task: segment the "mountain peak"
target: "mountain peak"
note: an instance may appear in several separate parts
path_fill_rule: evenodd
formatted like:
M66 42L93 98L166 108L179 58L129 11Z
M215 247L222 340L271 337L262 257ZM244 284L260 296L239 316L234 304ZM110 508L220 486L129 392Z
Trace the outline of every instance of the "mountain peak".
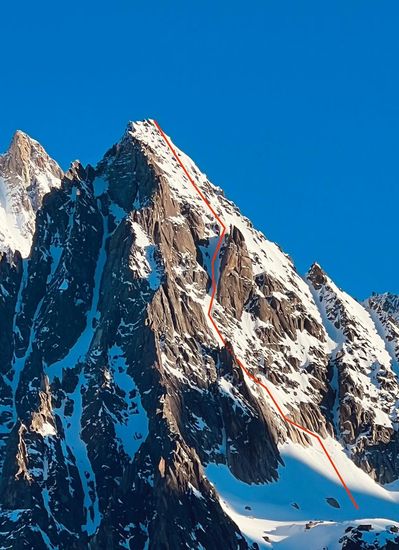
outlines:
M14 133L12 137L10 145L9 150L13 148L16 145L21 142L34 142L38 143L37 141L32 138L25 132L19 129L17 129Z
M320 271L324 273L325 273L321 266L318 262L313 262L309 270L309 273L313 271Z
M126 125L125 130L122 136L117 145L121 145L123 143L132 139L137 139L138 141L142 141L143 136L154 131L155 127L154 121L151 118L135 121L129 120Z
M63 173L60 167L47 153L40 143L21 130L17 130L14 134L7 152L0 156L0 250L19 250L23 256L28 256L34 229L36 211L40 208L43 196L54 187L59 187Z
M63 172L59 166L48 154L41 144L26 133L20 130L16 130L13 136L9 147L6 153L0 157L0 169L23 178L25 185L30 185L32 174L42 170L51 173L52 176L58 179L62 178Z
M307 274L306 275L306 279L310 280L314 285L321 286L325 284L328 280L329 279L327 274L326 273L322 268L319 263L315 262L311 265L311 266Z
M392 293L386 292L381 294L375 293L369 298L364 302L366 307L370 307L376 310L380 309L385 312L399 321L399 295L394 294Z
M38 140L34 140L30 135L23 131L19 129L17 129L14 133L11 142L10 148L12 147L14 143L23 142L29 142L38 144L40 146L39 142L36 141Z
M31 137L26 133L20 130L16 130L11 140L9 148L4 156L9 159L13 159L19 163L29 162L31 158L40 154L49 158L46 152L39 142Z
M127 132L135 132L140 129L152 129L154 126L154 120L150 118L146 118L141 120L133 121L132 120L128 121L126 129Z
M380 309L373 314L337 287L316 262L311 266L305 283L288 256L254 227L185 153L171 142L152 120L129 123L123 137L94 169L75 161L65 176L62 187L47 197L37 218L24 205L43 178L43 167L27 187L17 174L1 176L10 228L26 216L37 225L32 254L23 266L0 261L0 365L5 377L0 392L3 443L0 447L0 521L3 544L14 547L17 534L27 547L80 548L172 548L252 550L273 539L277 527L296 539L284 541L284 548L302 548L305 536L321 533L318 541L307 539L306 547L320 547L319 540L343 541L352 528L346 518L387 518L379 521L398 530L398 496L374 482L391 483L399 478L397 412L399 383L393 371L399 328ZM15 136L15 158L29 143L29 137ZM349 498L353 486L362 509L355 513ZM364 534L371 537L376 520L369 519ZM347 486L340 487L333 471L342 472ZM337 531L330 535L332 517Z
M120 143L133 141L145 146L152 142L153 142L154 135L158 134L155 123L152 119L148 118L149 119L145 119L137 121L130 121L128 122L124 133Z

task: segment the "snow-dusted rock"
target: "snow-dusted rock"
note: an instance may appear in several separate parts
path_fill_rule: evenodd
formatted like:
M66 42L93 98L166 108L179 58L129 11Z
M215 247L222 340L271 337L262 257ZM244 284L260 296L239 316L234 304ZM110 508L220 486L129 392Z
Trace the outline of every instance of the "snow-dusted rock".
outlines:
M120 142L110 149L95 169L75 163L64 176L36 142L19 133L10 152L0 161L4 181L30 204L26 223L17 224L19 212L7 215L8 253L0 258L0 362L1 430L0 527L5 547L64 548L143 548L243 549L282 544L281 548L317 547L322 541L355 540L365 524L393 540L399 499L394 487L381 488L372 478L390 482L399 478L399 468L394 457L397 434L397 384L391 335L385 317L370 304L364 307L338 289L318 266L314 266L305 281L297 272L290 258L258 231L181 150L175 149L204 197L228 229L216 262L218 286L212 315L229 348L229 354L208 316L211 290L211 261L222 230L210 209L203 201L152 121L130 123ZM285 421L282 414L320 436L362 508L355 510L316 439ZM230 350L255 378L262 381L276 401L240 369ZM22 250L18 243L25 243L24 259L9 250ZM363 520L377 517L377 509L387 520Z
M44 196L53 188L59 187L63 173L57 163L50 157L39 143L21 131L17 131L14 135L9 150L5 154L0 156L0 251L19 251L23 257L29 256L35 225L36 212L40 208Z

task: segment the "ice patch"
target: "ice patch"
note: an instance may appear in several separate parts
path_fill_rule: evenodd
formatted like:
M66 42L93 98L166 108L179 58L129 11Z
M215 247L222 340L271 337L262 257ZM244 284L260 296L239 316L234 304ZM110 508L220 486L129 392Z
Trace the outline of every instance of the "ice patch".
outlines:
M47 374L51 383L57 377L61 379L63 369L73 368L78 363L79 359L87 353L94 334L94 320L97 315L98 304L100 293L101 280L106 260L106 255L105 244L108 237L106 219L102 217L103 223L103 236L96 267L94 281L94 285L92 301L90 310L87 315L85 328L75 343L64 358L57 362L52 364L47 367Z
M134 249L130 259L130 268L141 278L147 280L151 290L157 290L161 284L162 276L162 271L156 260L155 256L157 249L156 245L153 244L141 226L136 222L132 221L131 224L135 236Z
M139 448L149 433L148 424L148 418L145 410L142 405L139 391L132 377L127 373L128 366L122 349L119 346L115 345L108 351L110 374L115 383L124 395L124 399L126 408L120 412L123 418L120 422L115 422L115 429L117 438L121 441L124 450L129 457L133 458Z
M108 191L108 181L103 178L97 176L93 182L94 195L97 199L99 197Z

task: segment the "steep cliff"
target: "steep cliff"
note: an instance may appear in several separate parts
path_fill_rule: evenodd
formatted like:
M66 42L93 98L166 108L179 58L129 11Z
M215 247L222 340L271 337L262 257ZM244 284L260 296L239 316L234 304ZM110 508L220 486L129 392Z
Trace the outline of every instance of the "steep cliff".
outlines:
M338 289L317 264L304 280L278 246L268 241L180 150L174 149L188 172L189 178L153 121L130 124L120 142L109 150L95 168L74 163L64 176L39 145L22 135L13 139L31 144L29 162L42 171L13 168L30 198L30 213L37 212L31 251L27 253L31 224L19 229L24 246L10 245L0 261L0 368L1 422L0 536L3 548L247 549L285 542L285 548L300 548L291 536L301 534L309 548L315 532L328 533L334 520L333 540L345 548L362 537L366 520L377 540L394 541L399 498L394 489L377 485L399 479L397 418L399 389L395 366L398 337L390 319L371 301L364 307ZM360 505L357 512L313 433L321 438ZM212 259L216 250L216 290L211 319L208 313L212 289ZM7 154L7 167L20 163L20 147L13 146ZM292 534L276 535L277 523L293 526ZM218 252L221 229L214 212L228 229ZM386 517L386 527L366 518ZM296 477L288 490L289 475ZM14 221L6 220L16 232Z

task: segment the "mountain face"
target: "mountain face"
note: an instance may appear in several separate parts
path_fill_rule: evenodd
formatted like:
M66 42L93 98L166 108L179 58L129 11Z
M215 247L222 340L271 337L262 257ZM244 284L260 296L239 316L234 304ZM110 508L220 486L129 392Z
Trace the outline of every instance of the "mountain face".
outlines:
M398 405L399 297L388 294L375 296L361 304L339 289L317 263L302 279L289 257L261 234L183 152L168 143L152 120L129 125L120 142L109 150L95 168L75 162L65 175L36 142L18 132L8 153L0 158L1 244L4 252L0 260L0 437L0 542L3 549L202 549L399 548L399 466ZM359 509L349 499L336 472L340 473ZM216 288L212 297L213 263ZM312 435L317 434L328 455ZM220 219L227 228L223 239Z
M51 159L39 143L20 131L17 131L13 138L8 152L0 157L0 252L4 252L9 250L13 252L17 250L25 257L29 255L32 242L32 237L35 230L35 220L36 214L42 203L43 198L52 188L60 186L63 173L57 163Z
M387 343L387 347L394 361L399 362L399 296L387 293L380 295L375 294L363 303L365 307L374 321L378 331Z

